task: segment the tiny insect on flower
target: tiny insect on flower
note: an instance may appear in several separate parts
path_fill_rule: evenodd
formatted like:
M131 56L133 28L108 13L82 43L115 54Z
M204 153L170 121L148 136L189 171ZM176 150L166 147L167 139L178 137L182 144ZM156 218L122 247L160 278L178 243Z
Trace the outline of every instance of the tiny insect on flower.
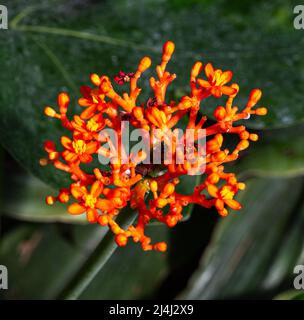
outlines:
M40 165L53 164L56 169L63 171L70 175L71 183L69 187L60 189L57 196L47 196L46 203L51 206L57 201L64 203L72 202L67 209L71 215L86 214L88 222L108 227L115 235L115 240L118 246L125 247L130 239L141 244L143 250L151 250L166 251L167 245L163 242L152 243L152 239L146 235L146 225L155 220L165 224L169 227L174 227L184 216L184 208L191 204L195 204L208 208L215 208L222 217L228 215L228 209L239 210L243 207L235 198L238 192L245 189L245 184L238 181L235 174L224 170L227 163L238 159L239 153L250 146L250 142L258 140L258 135L248 131L244 125L234 125L237 121L249 119L251 115L264 116L268 110L264 107L254 108L263 95L260 89L251 90L247 104L241 109L233 104L240 87L235 83L229 84L233 77L232 71L217 69L210 63L195 62L190 73L190 94L181 97L178 101L166 101L166 89L177 76L167 71L167 65L176 49L173 42L169 41L164 44L161 63L156 67L157 78L151 77L150 83L153 93L145 103L137 103L141 91L137 83L141 76L151 65L151 60L148 56L141 59L136 70L129 73L120 71L113 79L118 85L129 84L130 92L117 93L110 78L105 75L91 74L90 78L93 88L86 86L79 88L82 96L77 102L85 109L70 120L67 115L70 99L68 93L60 93L58 97L58 109L48 106L43 110L47 116L58 119L69 134L61 137L61 149L57 149L55 144L49 140L44 143L44 148L48 155L46 159L40 159ZM168 164L162 155L160 164L148 164L144 161L155 148L162 149L168 142L165 135L158 146L152 144L149 151L139 150L135 153L130 154L127 162L123 161L126 151L123 143L118 154L114 156L104 145L115 145L110 136L106 135L99 136L103 129L114 129L121 138L121 124L126 120L136 129L141 129L150 133L155 129L159 129L159 135L180 127L182 122L195 132L195 144L189 145L184 138L172 140L176 157ZM192 172L197 172L202 163L205 169L200 182L188 195L177 192L180 178ZM211 96L218 98L227 95L227 101L225 105L216 106L213 111L215 123L207 126L207 116L200 114L201 102ZM116 217L123 214L126 206L136 210L138 215L135 223L124 229L116 223ZM107 169L93 165L85 167L101 154L110 160ZM225 146L225 138L227 134L237 136L239 142L230 150ZM200 153L197 142L199 138L206 138L205 153ZM182 152L176 147L181 140L184 148ZM176 159L186 160L181 164ZM199 78L203 70L205 75ZM192 156L187 158L189 152Z
M114 76L114 80L117 84L122 85L127 82L130 82L130 80L134 75L134 73L125 73L121 71L116 75Z

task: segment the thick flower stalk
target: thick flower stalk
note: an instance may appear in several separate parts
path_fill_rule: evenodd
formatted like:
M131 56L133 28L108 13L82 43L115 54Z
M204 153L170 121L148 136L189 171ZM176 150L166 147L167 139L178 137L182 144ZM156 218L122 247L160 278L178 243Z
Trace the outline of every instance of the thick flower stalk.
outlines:
M48 159L41 159L41 165L51 164L70 175L71 185L60 190L57 196L47 196L46 201L50 206L56 201L67 203L71 201L68 210L71 215L85 214L89 222L109 227L116 236L116 245L125 246L130 238L140 243L143 249L165 251L167 246L164 242L152 243L150 238L145 234L145 226L150 222L156 220L170 227L175 226L183 217L183 209L191 204L197 204L207 208L215 207L221 216L226 216L229 208L236 210L241 209L241 204L234 199L238 191L245 189L245 183L238 182L234 173L225 173L224 168L225 164L237 159L240 151L248 148L250 141L257 141L258 135L249 132L244 125L236 125L237 121L247 119L252 115L266 115L267 109L263 107L253 109L262 96L260 89L252 89L246 106L241 110L232 104L239 90L239 85L230 83L233 72L216 69L209 63L204 66L201 62L196 62L191 69L189 95L184 96L178 101L166 101L166 92L168 85L177 77L165 69L174 51L174 44L169 41L164 44L161 64L156 67L157 78L151 77L150 83L153 93L147 101L139 103L138 100L141 90L138 86L138 80L151 64L150 57L143 57L134 73L126 73L121 71L111 80L108 76L94 74L90 77L93 87L85 86L81 87L82 97L77 101L83 109L81 114L69 119L67 113L70 100L67 93L60 93L58 97L58 111L50 107L45 108L46 115L60 120L63 126L70 133L61 137L60 150L50 141L45 142L44 148L48 155ZM140 129L149 134L150 149L128 153L123 143L116 143L106 131L112 128L117 134L117 141L121 142L123 138L122 123L127 120L134 129ZM201 101L211 96L218 98L224 95L228 97L225 106L217 106L214 111L215 124L206 125L207 117L201 114ZM201 182L187 196L176 191L182 175L201 174ZM124 214L123 208L128 206L138 212L136 223L124 230L115 221L118 214ZM191 157L185 157L189 147L184 134L168 140L169 132L180 127L182 122L194 135L195 143L191 147ZM171 144L171 162L163 160L156 164L148 164L145 160L150 157L150 153L158 148L164 154L164 146ZM224 146L224 133L238 136L240 142L231 150ZM90 171L85 166L100 156L109 159L109 166L99 165ZM117 90L119 86L129 84L130 90L121 94ZM202 138L206 140L203 153L198 147L198 140ZM154 139L151 133L155 128L161 137ZM203 165L204 172L200 171ZM182 145L182 149L176 147Z

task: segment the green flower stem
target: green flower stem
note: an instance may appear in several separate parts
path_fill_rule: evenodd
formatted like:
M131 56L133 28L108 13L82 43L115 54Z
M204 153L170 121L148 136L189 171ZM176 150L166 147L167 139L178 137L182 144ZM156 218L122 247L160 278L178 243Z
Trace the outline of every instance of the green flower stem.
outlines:
M114 252L117 246L114 240L114 236L109 230L106 235L99 244L88 259L67 285L58 296L58 300L74 300L78 298L84 291L92 281L108 260ZM136 211L124 211L126 212L121 212L116 221L123 228L125 228L131 224L135 219L136 215Z

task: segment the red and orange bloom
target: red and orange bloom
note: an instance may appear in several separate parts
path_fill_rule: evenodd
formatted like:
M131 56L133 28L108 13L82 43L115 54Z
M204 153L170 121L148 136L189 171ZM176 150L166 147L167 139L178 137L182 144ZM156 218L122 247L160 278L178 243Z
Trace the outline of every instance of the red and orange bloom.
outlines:
M102 130L105 126L105 120L102 115L103 114L96 114L88 120L86 121L84 120L80 117L78 115L74 116L74 120L71 123L74 129L74 137L77 138L82 138L85 140L98 139L98 132Z
M235 195L236 191L232 186L228 185L224 185L223 187L219 188L217 186L210 184L207 188L209 194L215 199L216 199L215 203L215 207L216 207L218 211L222 216L226 216L228 213L227 209L225 208L225 204L234 210L240 210L242 207L240 203L233 199Z
M83 186L71 186L71 193L75 199L79 201L69 206L68 210L70 214L77 215L86 212L87 216L87 220L92 223L97 222L99 215L97 209L102 206L102 202L105 201L99 198L99 197L103 189L103 185L101 181L95 181L92 186L90 192L88 192L87 188Z
M83 97L78 100L79 105L87 109L84 109L86 110L82 112L80 116L83 119L88 119L92 117L98 110L102 110L106 106L104 100L104 95L99 92L99 90L95 89L91 89L91 88L87 86L83 86L80 88L81 94L82 92ZM91 75L91 80L95 82L95 75Z
M208 90L213 96L217 97L221 97L222 95L223 94L228 95L232 95L236 93L238 91L234 88L226 85L232 79L232 75L233 75L231 71L224 71L224 72L220 69L216 69L215 71L211 63L208 63L205 67L205 72L207 79L207 80L202 79L198 79L197 82L200 86Z
M92 154L96 153L99 147L99 143L96 141L87 142L84 140L78 139L72 140L65 136L61 137L61 142L65 149L62 153L62 157L68 162L75 162L79 161L84 163L88 163L92 161Z
M228 84L232 79L232 72L215 69L209 62L205 66L199 61L193 65L190 75L190 93L175 101L166 102L166 89L177 76L166 69L176 46L169 41L164 44L161 63L156 67L157 77L150 77L150 85L153 92L146 103L138 103L137 99L141 91L137 84L142 75L151 65L151 60L148 56L141 59L135 72L128 73L120 72L112 80L119 84L129 83L130 90L121 94L114 89L110 78L105 75L91 74L90 79L95 87L81 86L82 97L77 102L86 109L70 121L66 115L70 100L68 93L61 93L58 97L59 112L50 107L45 107L45 115L59 119L70 135L60 137L63 150L57 150L55 144L50 141L45 142L44 148L48 155L47 159L40 159L41 165L53 164L55 168L70 174L71 184L68 188L61 188L57 196L47 196L46 201L50 206L57 201L67 203L71 200L76 200L67 210L72 214L86 214L89 222L107 226L115 235L117 246L126 246L129 239L141 244L143 250L151 250L166 251L167 245L163 242L153 243L151 238L146 235L146 225L156 220L173 228L184 216L184 208L191 204L195 204L208 208L214 207L221 216L226 216L230 210L240 210L242 206L235 198L239 191L245 189L245 184L238 181L234 173L224 171L226 163L237 160L241 151L247 149L251 142L257 141L258 135L250 133L244 125L236 125L237 121L247 119L252 115L263 116L268 110L264 107L255 108L262 95L261 90L255 89L251 91L247 104L242 108L235 107L234 100L239 90L238 84ZM115 150L115 144L107 133L99 134L102 130L113 129L118 133L118 139L122 140L121 123L127 120L135 129L142 129L150 134L155 129L159 129L159 135L163 135L158 145L152 144L147 152L141 150L127 155L123 144ZM194 130L196 142L191 147L186 142L185 135L172 141L172 161L168 163L164 160L167 152L163 152L160 163L154 164L145 164L145 160L153 150L168 145L169 140L166 134L172 129L179 128L180 123L185 120L187 129ZM200 103L212 95L216 98L227 95L226 105L216 106L213 111L215 122L209 126L206 115L200 115ZM177 192L181 177L199 172L202 165L206 166L201 181L190 193L184 194ZM137 211L138 217L135 223L124 229L115 221L117 215L123 214L127 206ZM85 165L100 155L111 160L115 159L106 170L99 167L84 169ZM234 148L226 148L225 139L227 134L237 136L238 142ZM205 151L201 152L196 145L199 138L206 138ZM204 69L207 80L202 79L198 76ZM106 143L116 151L116 156L107 148ZM185 156L191 149L191 158ZM182 144L182 149L177 148L178 144ZM148 140L154 140L148 134ZM180 164L179 159L185 160Z

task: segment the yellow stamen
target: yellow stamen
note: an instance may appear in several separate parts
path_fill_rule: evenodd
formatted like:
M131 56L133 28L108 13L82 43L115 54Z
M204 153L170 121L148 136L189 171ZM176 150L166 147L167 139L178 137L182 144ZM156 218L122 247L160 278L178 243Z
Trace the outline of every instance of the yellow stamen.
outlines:
M85 198L85 206L87 207L94 208L97 201L97 200L93 195L89 194L90 195L86 195Z
M234 195L234 194L229 187L225 187L225 185L222 190L221 189L220 194L223 200L229 200L233 199Z
M86 149L86 143L82 140L77 140L72 143L74 149L77 154L81 154L85 153Z
M93 118L89 120L86 126L89 131L97 131L98 127L98 125L94 119Z

